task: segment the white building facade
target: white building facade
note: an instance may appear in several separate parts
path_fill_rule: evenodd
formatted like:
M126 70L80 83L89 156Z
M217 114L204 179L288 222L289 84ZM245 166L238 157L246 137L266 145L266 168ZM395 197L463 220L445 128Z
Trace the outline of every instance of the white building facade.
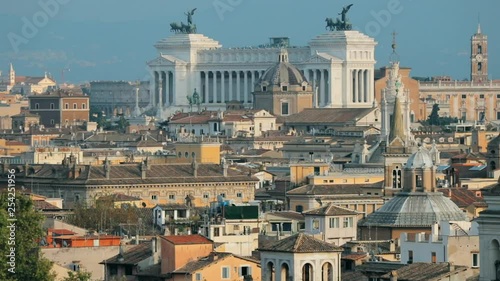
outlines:
M151 75L150 92L151 92L150 107L156 108L158 117L165 118L177 110L189 108L187 97L196 89L199 94L202 107L212 110L225 109L225 102L239 100L247 107L251 107L253 100L252 93L255 84L269 67L273 66L280 51L279 47L231 48L223 48L219 42L201 34L175 34L156 43L155 47L158 53L158 57L148 62ZM333 31L318 36L311 40L306 47L287 47L289 61L300 69L316 91L315 102L318 107L345 108L367 108L372 107L374 96L373 78L375 61L374 54L376 42L371 38L357 31Z

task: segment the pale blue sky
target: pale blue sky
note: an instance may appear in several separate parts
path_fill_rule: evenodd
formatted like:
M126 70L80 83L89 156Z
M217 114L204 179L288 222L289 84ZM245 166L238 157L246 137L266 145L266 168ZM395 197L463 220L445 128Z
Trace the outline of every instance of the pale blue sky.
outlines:
M500 0L471 1L467 0L379 0L375 1L363 0L338 1L328 0L299 1L295 0L146 0L142 1L116 0L23 0L4 3L0 12L0 69L5 74L8 69L8 63L13 62L19 75L42 75L46 70L60 81L62 68L71 68L65 75L66 80L73 82L96 80L133 80L146 78L145 62L155 57L154 42L170 35L169 22L185 21L184 11L197 7L194 20L198 27L198 31L221 42L225 47L238 46L252 46L267 43L270 36L289 36L293 45L304 45L315 36L325 32L325 17L336 17L344 4L355 3L348 15L357 29L374 37L378 44L376 51L377 66L386 65L390 54L391 34L394 30L398 33L398 50L402 65L412 67L412 75L419 76L450 75L457 79L469 78L470 37L476 31L479 14L483 32L489 36L489 73L494 78L500 78L500 41L500 33L497 28L500 24ZM45 12L40 3L57 3L58 12L52 13ZM26 33L26 22L35 23L36 32ZM378 16L390 14L390 19Z

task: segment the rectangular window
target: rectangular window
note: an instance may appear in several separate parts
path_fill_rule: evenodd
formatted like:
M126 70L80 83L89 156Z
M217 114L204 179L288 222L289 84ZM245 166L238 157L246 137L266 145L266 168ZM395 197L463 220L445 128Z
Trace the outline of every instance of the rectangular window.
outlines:
M335 218L333 217L329 219L329 227L332 228L339 228L339 218Z
M214 237L216 237L220 236L220 229L217 227L215 227L214 230Z
M280 223L271 223L271 231L272 231L274 232L279 230L280 229L279 224Z
M151 198L153 200L157 200L157 195L152 195Z
M50 103L50 109L54 109L55 105L54 107L54 103Z
M129 265L125 266L125 275L133 275L133 267L132 265Z
M497 94L497 99L500 99L500 94Z
M320 227L320 223L318 219L314 219L313 222L313 229L319 229Z
M282 86L282 91L286 92L287 90L288 92L288 86L284 86L286 85Z
M82 109L86 109L86 104L84 102L82 105Z
M169 194L169 200L175 200L175 195L173 194Z
M202 279L202 274L200 273L196 273L195 278L196 281L201 281Z
M431 252L431 262L433 263L437 263L437 259L436 252Z
M281 115L289 115L289 103L287 102L282 102L281 107Z
M353 218L351 217L344 217L343 222L343 228L349 228L353 226Z
M484 94L480 94L480 99L484 99Z
M229 279L230 277L230 267L222 267L222 279Z
M223 199L224 197L225 199L226 195L225 193L221 193L220 195Z
M209 194L208 193L204 193L203 196L204 199L208 199L209 198Z
M466 95L462 95L461 97L462 99L466 99Z
M419 188L423 187L423 180L421 175L415 175L416 179L416 187L421 187Z
M242 194L243 193L239 192L236 194L238 198L242 198Z
M281 230L286 231L292 231L292 223L290 222L284 222L282 226L284 228Z
M410 250L408 252L408 264L414 263L413 262L413 252L414 251Z
M478 268L480 266L479 263L479 253L472 253L472 267L474 268Z
M251 275L251 267L249 266L241 266L240 269L240 276L246 276Z
M65 109L69 109L69 103L65 103Z

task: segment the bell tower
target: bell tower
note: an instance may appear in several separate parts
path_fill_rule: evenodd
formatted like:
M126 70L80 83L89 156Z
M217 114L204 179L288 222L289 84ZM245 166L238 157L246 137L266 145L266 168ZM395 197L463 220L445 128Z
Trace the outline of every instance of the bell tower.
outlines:
M487 36L481 32L480 24L478 24L478 28L476 33L472 36L471 41L471 81L479 83L488 81L488 45Z

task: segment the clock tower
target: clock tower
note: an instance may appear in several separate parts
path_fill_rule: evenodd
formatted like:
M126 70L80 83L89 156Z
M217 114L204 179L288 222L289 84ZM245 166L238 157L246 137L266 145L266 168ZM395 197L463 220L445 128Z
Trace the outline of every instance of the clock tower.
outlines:
M473 35L471 39L471 81L480 83L488 81L488 58L487 54L488 48L487 35L482 34L480 24L478 24L478 28L476 34Z

